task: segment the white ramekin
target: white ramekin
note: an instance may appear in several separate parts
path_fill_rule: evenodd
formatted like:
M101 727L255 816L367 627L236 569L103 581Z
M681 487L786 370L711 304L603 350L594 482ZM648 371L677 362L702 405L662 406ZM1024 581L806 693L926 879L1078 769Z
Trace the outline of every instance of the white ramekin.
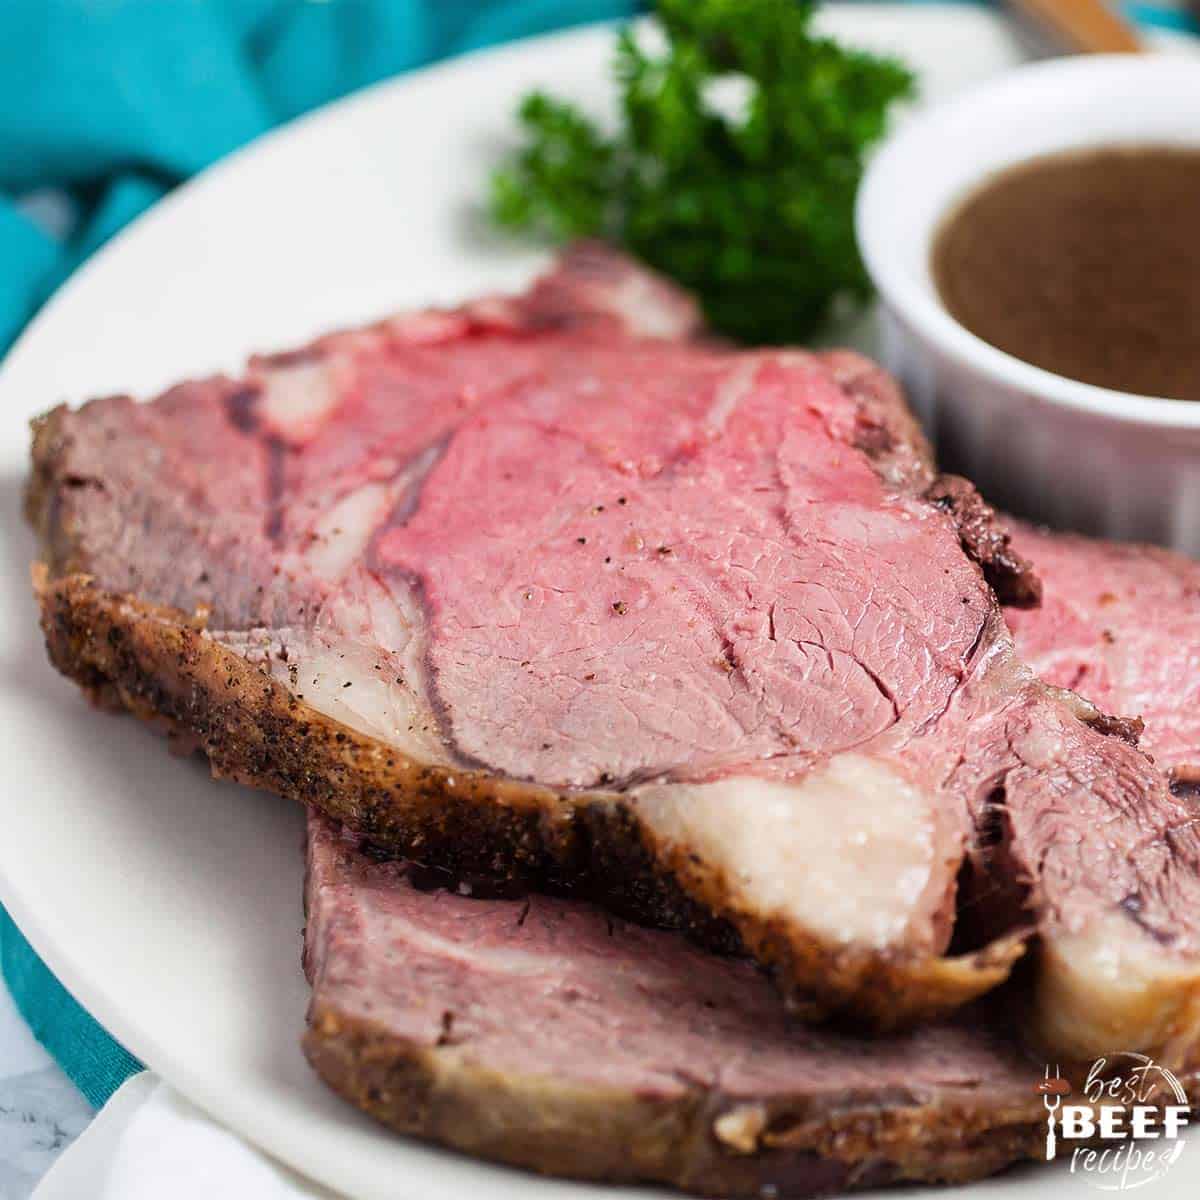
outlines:
M864 260L881 296L882 352L885 363L901 380L938 448L943 466L970 476L993 503L1048 523L1121 538L1152 540L1200 555L1200 403L1134 395L1076 382L1022 362L975 337L949 315L938 298L929 267L930 245L939 223L956 202L993 172L1032 156L1104 143L1200 144L1200 59L1149 55L1074 58L1024 66L911 120L882 147L868 169L857 203L857 231ZM1200 238L1200 201L1193 218Z

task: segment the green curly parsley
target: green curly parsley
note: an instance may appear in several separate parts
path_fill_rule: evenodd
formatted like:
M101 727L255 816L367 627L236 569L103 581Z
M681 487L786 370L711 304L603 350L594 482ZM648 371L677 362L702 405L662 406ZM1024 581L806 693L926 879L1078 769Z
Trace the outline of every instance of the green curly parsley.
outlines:
M853 207L866 149L883 133L888 106L913 92L913 76L897 62L845 48L810 31L813 3L793 0L658 0L656 13L667 39L662 52L647 51L628 28L619 35L614 67L622 101L619 128L610 137L570 102L537 93L528 95L518 111L525 144L491 179L491 215L500 225L557 240L596 235L623 246L699 295L713 328L747 342L792 342L814 331L844 299L863 300L870 291L853 233Z

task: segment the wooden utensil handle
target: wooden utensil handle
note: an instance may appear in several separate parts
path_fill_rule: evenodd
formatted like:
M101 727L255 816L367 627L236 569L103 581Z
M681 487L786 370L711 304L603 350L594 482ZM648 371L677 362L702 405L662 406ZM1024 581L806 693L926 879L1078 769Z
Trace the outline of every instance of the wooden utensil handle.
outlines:
M1139 52L1144 48L1139 37L1132 27L1102 0L1010 0L1014 7L1029 17L1072 51L1090 53L1122 53Z

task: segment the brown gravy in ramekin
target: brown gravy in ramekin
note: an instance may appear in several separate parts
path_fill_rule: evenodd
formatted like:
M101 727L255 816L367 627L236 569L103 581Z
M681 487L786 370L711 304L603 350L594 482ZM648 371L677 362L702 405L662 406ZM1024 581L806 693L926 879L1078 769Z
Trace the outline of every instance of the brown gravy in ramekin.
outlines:
M1076 380L1138 394L1200 401L1200 148L1143 145L1107 147L1035 158L999 173L982 184L951 212L934 240L931 266L938 293L951 315L976 336L1029 363Z

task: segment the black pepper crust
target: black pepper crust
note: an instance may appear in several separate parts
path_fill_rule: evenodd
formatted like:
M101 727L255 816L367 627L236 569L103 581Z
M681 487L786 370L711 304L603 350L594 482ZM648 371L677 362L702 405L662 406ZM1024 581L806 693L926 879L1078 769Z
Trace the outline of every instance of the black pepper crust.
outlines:
M103 589L90 577L87 545L64 500L73 489L104 484L71 476L69 411L59 408L33 423L33 469L26 496L26 515L41 538L45 562L34 569L50 660L90 694L162 726L207 755L214 773L315 806L387 851L464 877L486 875L529 888L569 889L635 920L687 931L710 947L743 949L774 974L790 1006L808 1020L840 1015L883 1031L942 1016L1004 981L1025 948L1023 931L967 955L951 958L914 957L900 948L889 958L850 946L832 946L767 914L747 908L719 869L680 848L658 843L618 789L563 792L521 780L418 762L319 713L236 653L204 635L202 617ZM890 378L857 355L831 354L827 363L858 402L862 430L885 426L891 433L871 454L882 477L898 489L923 494L935 478L928 447ZM971 545L983 535L1005 541L993 527L993 514L963 481L955 490L973 516Z
M321 1003L311 1008L303 1048L311 1065L334 1091L387 1126L480 1157L557 1176L617 1183L654 1182L706 1196L795 1200L899 1183L965 1183L985 1177L1012 1163L1044 1155L1045 1120L1040 1097L1009 1094L1003 1099L948 1087L940 1094L853 1098L835 1112L804 1097L776 1098L753 1114L754 1133L744 1150L724 1145L714 1133L714 1122L731 1103L717 1091L697 1086L682 1099L655 1102L625 1090L573 1089L543 1077L503 1077L449 1048L409 1043L366 1021Z
M814 1110L804 1099L773 1098L749 1152L721 1143L713 1122L730 1106L721 1093L698 1086L681 1099L657 1103L627 1091L581 1091L545 1078L504 1078L448 1048L407 1042L379 1026L315 1000L302 1045L310 1064L334 1091L390 1128L481 1157L554 1175L615 1182L653 1181L702 1195L808 1197L903 1182L967 1182L1037 1154L1044 1135L1039 1098L956 1095L873 1097L835 1112ZM100 703L120 706L205 750L215 774L274 789L347 819L378 845L406 842L455 871L505 871L526 879L545 869L560 883L571 876L572 862L603 846L605 871L624 881L627 907L714 940L733 935L681 899L654 870L631 817L618 805L584 807L575 817L561 796L491 777L457 774L453 785L441 769L417 767L305 706L252 666L173 614L105 595L83 576L52 582L42 567L34 572L51 659Z
M667 1093L635 1087L616 1075L605 1085L493 1061L485 1044L460 1031L454 1008L443 1010L440 1029L418 1024L402 1032L365 1012L354 999L344 1005L341 967L330 957L337 917L320 905L324 888L356 875L352 857L365 848L341 832L334 851L343 861L334 870L310 840L306 877L305 971L313 988L303 1048L312 1066L334 1091L390 1128L483 1158L556 1175L618 1183L654 1182L702 1195L793 1200L897 1183L965 1183L1044 1153L1045 1117L1038 1085L1043 1066L1010 1035L1011 1016L1003 1003L972 1008L940 1046L936 1037L913 1057L912 1077L888 1083L828 1086L800 1071L786 1088L727 1091L722 1073L688 1072ZM809 1050L817 1075L826 1064L819 1046L825 1036L834 1055L847 1054L839 1035L797 1033L818 1040ZM1077 1090L1089 1068L1064 1069ZM959 1064L955 1047L965 1048L976 1067ZM860 1053L871 1054L871 1042L858 1039ZM1190 1092L1196 1080L1193 1069L1185 1082Z
M1010 535L996 512L980 495L973 484L958 476L945 474L938 477L925 492L926 499L951 515L958 529L961 544L965 552L978 564L1001 604L1017 608L1038 607L1042 597L1042 586L1032 564L1013 548Z
M854 947L833 947L762 912L740 906L722 871L682 848L658 843L618 792L560 792L533 783L417 761L318 712L241 656L210 638L194 617L100 589L86 574L53 579L41 563L33 569L48 652L53 664L94 698L166 728L207 754L214 775L265 789L319 809L388 852L467 876L478 874L516 880L530 888L568 889L642 922L685 930L706 944L728 949L739 945L775 974L790 1006L808 1020L843 1014L882 1031L943 1015L1004 981L1024 949L1027 933L1021 930L975 952L954 958L883 957Z
M705 1195L803 1197L907 1181L965 1182L1037 1153L1042 1129L1037 1100L952 1095L873 1098L834 1113L773 1099L751 1152L731 1149L714 1135L714 1121L729 1106L721 1093L698 1087L680 1100L655 1103L628 1092L581 1092L542 1078L505 1079L446 1048L411 1044L357 1017L314 1002L302 1046L312 1066L332 1089L391 1128L489 1159L553 1174L616 1182L655 1181ZM688 903L657 873L630 814L610 798L585 806L524 784L461 773L417 766L315 712L244 660L211 640L197 623L179 623L178 615L106 595L83 576L50 582L43 567L34 572L51 659L96 699L184 735L207 754L216 774L271 788L347 818L378 845L407 841L455 871L506 871L526 880L542 869L560 884L581 876L580 861L600 853L603 876L624 881L618 905L717 942L735 935Z

